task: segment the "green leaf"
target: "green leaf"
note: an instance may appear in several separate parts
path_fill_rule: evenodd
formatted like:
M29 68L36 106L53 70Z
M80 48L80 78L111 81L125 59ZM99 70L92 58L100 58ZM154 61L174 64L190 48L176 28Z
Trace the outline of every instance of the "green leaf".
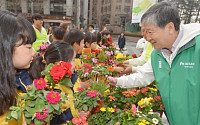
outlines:
M39 121L38 119L34 119L34 121L35 125L43 125L43 122Z
M54 64L52 63L51 63L45 68L46 69L42 71L41 74L44 75L48 74L50 69L52 68Z
M11 114L11 116L17 120L18 116L16 115L18 115L16 111L12 111Z
M25 118L27 124L30 124L31 122L31 118Z
M37 111L36 110L35 108L28 107L24 108L28 111L27 112L31 113L29 114L33 114Z
M65 77L58 82L60 85L64 85L67 86L72 87L73 85L70 78L66 77Z
M51 104L51 105L55 110L59 110L59 104Z
M88 110L88 106L87 105L83 105L83 110L86 111Z

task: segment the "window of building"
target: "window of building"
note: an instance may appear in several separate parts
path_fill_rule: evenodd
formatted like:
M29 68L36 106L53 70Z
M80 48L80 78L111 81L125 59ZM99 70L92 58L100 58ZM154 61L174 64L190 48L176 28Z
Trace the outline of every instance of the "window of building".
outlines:
M128 13L130 10L130 6L124 6L124 12Z
M117 5L116 7L116 11L121 11L121 5Z
M64 0L59 1L55 0L51 0L50 5L50 14L55 15L65 15L66 13L66 1Z
M130 0L125 0L126 3L130 3L132 1Z

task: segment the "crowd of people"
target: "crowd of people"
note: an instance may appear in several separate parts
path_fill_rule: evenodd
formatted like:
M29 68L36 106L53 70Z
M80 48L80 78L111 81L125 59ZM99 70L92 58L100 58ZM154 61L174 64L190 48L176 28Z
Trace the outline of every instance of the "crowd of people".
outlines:
M181 24L178 9L168 2L159 2L148 9L141 18L141 31L143 38L140 40L143 47L141 54L138 58L130 59L123 62L123 67L114 67L114 70L122 74L127 74L115 79L116 80L109 81L111 85L123 88L127 88L147 86L155 80L157 84L164 104L167 117L171 125L196 125L200 124L199 110L200 102L199 98L200 94L200 77L198 77L200 71L199 60L200 45L198 45L200 40L200 24ZM79 30L75 28L70 30L68 23L61 23L60 26L50 27L46 30L43 26L43 17L39 14L34 14L32 17L32 24L22 17L7 11L0 11L0 52L0 59L1 57L0 66L0 124L5 125L25 125L27 121L24 121L23 114L20 121L12 120L8 122L5 119L10 107L16 105L18 96L27 92L27 86L33 83L33 79L38 79L42 77L41 73L48 64L62 61L69 62L72 66L71 71L73 72L71 79L73 86L72 88L68 87L61 89L66 90L69 97L73 97L73 93L76 92L78 87L88 88L90 86L90 82L81 81L76 74L76 70L81 66L80 51L86 48L90 48L93 51L104 45L113 41L109 31L105 28L100 32L95 32L93 24L89 26L89 32L84 32L83 27ZM87 116L88 112L78 110L74 108L72 100L69 107L59 115L55 115L49 123L53 125L65 123L68 120L72 120L73 117ZM126 40L124 33L121 33L117 43L121 52L125 46ZM38 47L45 44L49 45L44 54L40 55L37 53Z

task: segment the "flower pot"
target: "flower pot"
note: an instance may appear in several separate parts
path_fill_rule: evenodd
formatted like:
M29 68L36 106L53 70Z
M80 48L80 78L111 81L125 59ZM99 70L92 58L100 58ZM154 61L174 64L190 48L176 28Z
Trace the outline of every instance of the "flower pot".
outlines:
M97 101L98 105L94 108L91 110L94 112L100 112L100 110L103 106L104 102L104 100L101 100Z
M81 86L81 87L86 88L86 89L90 87L90 83L92 82L92 79L85 80L81 79L81 84L80 82Z
M158 114L160 117L161 118L162 118L163 112L164 111L157 111L153 110L153 112Z

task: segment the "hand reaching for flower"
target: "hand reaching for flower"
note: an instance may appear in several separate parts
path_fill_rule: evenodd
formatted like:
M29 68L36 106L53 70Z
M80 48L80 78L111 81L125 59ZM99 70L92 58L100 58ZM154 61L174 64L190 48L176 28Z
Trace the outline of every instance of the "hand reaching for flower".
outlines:
M124 74L128 74L132 73L132 66L130 66L126 67L123 71L123 72L120 73Z
M84 116L87 118L90 116L88 116L90 113L90 111L81 111L79 112L77 108L76 111L79 117Z
M117 79L110 76L108 77L108 81L111 86L115 86L117 83Z
M114 67L114 71L119 72L117 73L121 73L125 70L124 69L123 67Z

